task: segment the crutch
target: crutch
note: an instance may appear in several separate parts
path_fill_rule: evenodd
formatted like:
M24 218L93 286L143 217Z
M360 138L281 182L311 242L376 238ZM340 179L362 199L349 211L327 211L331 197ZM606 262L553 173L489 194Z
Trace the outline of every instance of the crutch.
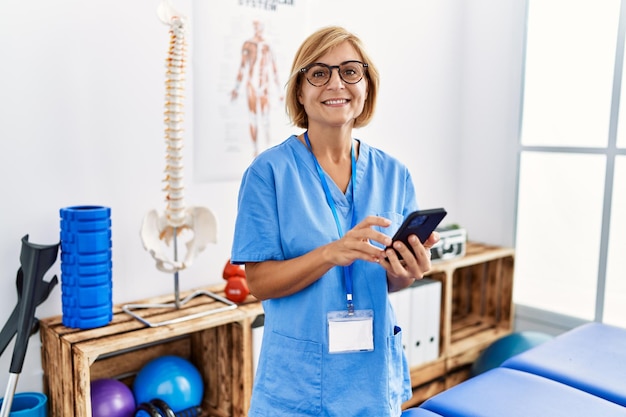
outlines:
M18 379L22 369L30 335L38 328L35 316L35 310L38 305L45 300L58 280L56 276L49 282L43 281L43 277L46 272L56 261L60 243L52 245L39 245L28 242L28 234L22 238L22 247L20 257L21 267L18 271L17 279L18 295L18 302L12 315L0 334L0 342L5 345L0 347L4 350L13 334L17 334L10 367L9 379L0 411L0 417L8 417L10 413L13 399L16 390Z

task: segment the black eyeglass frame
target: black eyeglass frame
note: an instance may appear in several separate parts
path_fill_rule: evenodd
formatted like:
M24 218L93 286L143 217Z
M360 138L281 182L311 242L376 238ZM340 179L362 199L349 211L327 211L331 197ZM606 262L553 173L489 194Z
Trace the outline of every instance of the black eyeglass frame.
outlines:
M366 73L369 64L356 60L349 60L343 62L338 65L328 65L324 63L316 62L309 65L305 67L300 69L299 73L305 74L305 78L310 85L317 87L322 87L328 84L332 77L332 73L333 69L337 69L338 74L341 80L345 83L353 85L358 83L362 80ZM356 63L361 64L364 70L362 75L360 79L356 81L352 82L346 81L343 77L340 70L341 66L350 63ZM306 75L307 71L315 66L320 66L328 68L330 76L326 82L320 85L313 84Z

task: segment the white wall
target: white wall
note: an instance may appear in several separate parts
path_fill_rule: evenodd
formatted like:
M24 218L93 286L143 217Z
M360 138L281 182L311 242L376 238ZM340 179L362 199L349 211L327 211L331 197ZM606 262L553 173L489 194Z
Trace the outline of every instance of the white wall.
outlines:
M469 239L509 246L514 246L514 237L517 185L517 154L520 123L526 0L474 0L463 3L463 38L459 51L463 56L462 86L463 108L459 116L463 129L455 156L459 164L456 178L460 210L459 222L468 230Z
M139 236L140 223L148 209L164 209L161 179L164 164L163 121L164 62L169 40L167 29L156 17L157 1L4 0L0 14L0 161L2 206L0 222L0 325L8 318L16 303L15 282L22 236L29 233L32 243L53 244L59 240L59 208L72 205L95 204L112 207L114 298L116 304L173 292L172 276L157 271L151 257L143 249ZM375 122L358 132L358 137L401 158L412 169L422 207L444 206L450 211L448 221L463 224L472 239L496 244L513 245L515 173L523 24L523 0L475 0L471 2L447 0L402 0L370 3L356 0L316 0L307 24L311 29L328 24L341 24L361 35L382 72L382 89ZM210 207L219 220L218 243L207 248L193 266L180 274L182 290L221 282L221 269L229 255L235 216L238 181L201 183L193 179L193 58L191 54L186 110L186 204ZM41 391L40 341L32 336L27 357L17 391ZM59 286L37 310L38 318L61 314L61 294ZM172 1L175 7L193 18L193 0ZM0 359L0 370L8 371L13 347L11 343ZM58 262L49 273L60 275Z

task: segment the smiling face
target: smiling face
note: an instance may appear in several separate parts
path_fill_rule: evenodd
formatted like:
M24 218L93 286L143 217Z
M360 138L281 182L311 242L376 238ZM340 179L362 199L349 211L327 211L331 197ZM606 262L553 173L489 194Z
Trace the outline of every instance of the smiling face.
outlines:
M341 80L337 70L333 69L330 80L326 85L319 87L314 86L305 80L300 83L300 90L298 96L298 100L304 107L308 117L309 128L317 126L324 128L329 127L352 127L356 118L362 113L368 90L368 82L366 77L356 84L348 84ZM362 58L350 42L347 41L339 44L317 60L317 62L333 66L352 60L362 61Z

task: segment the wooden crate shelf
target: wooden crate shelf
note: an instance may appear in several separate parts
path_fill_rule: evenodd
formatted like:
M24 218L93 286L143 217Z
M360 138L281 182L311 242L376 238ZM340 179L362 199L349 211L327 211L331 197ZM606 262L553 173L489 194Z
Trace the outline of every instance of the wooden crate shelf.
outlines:
M403 404L403 409L412 407L416 407L429 398L445 390L446 388L446 381L444 377L437 377L436 379L432 380L427 383L413 387L413 393L412 398Z
M514 257L514 249L472 242L468 242L465 256L434 264L426 277L442 281L440 337L440 356L436 361L410 369L413 388L413 398L403 405L406 408L420 404L430 396L461 382L469 377L471 364L475 361L483 350L496 340L512 332L513 326L513 304L512 300Z
M411 369L411 382L413 387L419 386L427 383L436 379L440 377L446 373L446 367L445 358L441 357L436 360L420 366Z
M242 417L246 415L252 388L252 347L251 322L263 312L261 305L251 296L247 301L235 309L158 327L149 327L122 311L121 306L115 306L113 320L109 325L94 329L83 330L68 328L62 325L61 315L41 320L40 332L42 343L42 365L44 372L44 390L50 400L49 409L51 417L72 416L77 417L91 417L90 381L101 378L118 378L130 386L137 372L150 360L166 354L174 354L190 360L201 372L206 387L202 405L202 417ZM194 298L179 309L142 309L138 314L153 322L160 322L199 312L220 308L225 305L211 297L201 296ZM138 301L137 304L160 304L173 302L173 295ZM223 286L206 289L224 297Z
M71 416L78 417L91 417L90 383L93 379L115 377L130 385L139 369L151 359L167 354L175 354L189 359L201 370L205 384L202 417L242 417L246 415L252 390L253 364L251 323L263 312L260 302L250 298L236 309L160 327L150 328L122 311L120 306L115 306L113 321L107 326L89 330L70 329L61 325L61 316L41 320L42 362L44 373L44 390L49 397L51 417ZM513 330L513 307L512 298L514 253L512 249L469 242L464 257L435 263L426 277L441 281L440 334L439 358L411 369L413 397L404 404L404 408L415 406L434 395L469 378L471 365L485 348ZM172 319L179 316L220 307L224 305L208 297L194 298L180 310L146 309L139 314L155 322ZM173 295L136 302L140 304L172 303ZM223 286L206 289L223 296Z

